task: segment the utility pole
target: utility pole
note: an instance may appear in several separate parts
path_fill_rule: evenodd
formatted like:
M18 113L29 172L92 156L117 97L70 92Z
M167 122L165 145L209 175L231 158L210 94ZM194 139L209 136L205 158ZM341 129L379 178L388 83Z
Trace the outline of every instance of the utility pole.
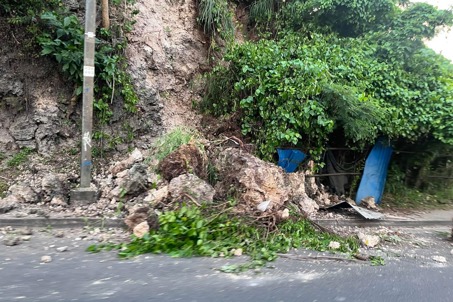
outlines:
M93 203L96 199L96 190L91 188L92 152L92 137L93 115L93 96L94 84L95 66L94 62L95 46L96 18L96 0L86 0L84 47L83 85L83 98L82 121L82 134L81 165L80 188L76 189L71 192L71 202L80 203Z

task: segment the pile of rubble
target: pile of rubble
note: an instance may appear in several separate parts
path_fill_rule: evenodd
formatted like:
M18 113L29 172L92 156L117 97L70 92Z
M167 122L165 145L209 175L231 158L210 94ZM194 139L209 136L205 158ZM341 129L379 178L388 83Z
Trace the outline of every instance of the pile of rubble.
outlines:
M0 214L10 212L11 216L20 217L32 215L58 217L82 216L87 217L120 217L129 214L142 207L161 208L168 204L177 203L211 204L233 197L237 202L238 211L249 213L275 213L282 217L288 217L288 203L297 205L304 215L310 216L317 212L320 205L329 204L333 198L317 186L313 178L305 177L307 172L285 173L283 169L273 164L261 160L240 148L211 148L209 152L193 143L189 143L178 148L159 163L151 163L146 159L150 156L136 149L125 159L116 162L103 171L98 171L93 179L99 193L97 202L93 204L71 204L69 198L70 189L77 184L77 171L69 171L61 173L52 172L44 166L36 171L26 172L8 189L7 196L0 200Z

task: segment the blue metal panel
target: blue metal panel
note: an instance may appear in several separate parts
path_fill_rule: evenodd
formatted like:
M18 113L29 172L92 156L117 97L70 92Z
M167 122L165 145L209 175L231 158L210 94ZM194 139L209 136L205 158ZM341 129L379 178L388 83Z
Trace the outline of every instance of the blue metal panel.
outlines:
M392 149L389 145L387 139L379 139L371 151L366 161L364 170L356 197L356 203L360 204L361 200L366 197L373 196L377 205L381 202L386 180L388 168L392 153Z
M279 158L278 165L283 168L286 172L290 173L295 171L300 163L305 159L306 155L302 151L295 149L277 149L278 154Z

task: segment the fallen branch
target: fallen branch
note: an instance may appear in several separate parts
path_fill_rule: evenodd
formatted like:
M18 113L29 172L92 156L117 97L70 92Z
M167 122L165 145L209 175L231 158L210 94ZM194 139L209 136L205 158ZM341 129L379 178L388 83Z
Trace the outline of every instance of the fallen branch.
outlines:
M196 206L201 207L201 203L200 205L193 197L186 193L183 193L182 196L184 196L190 199Z
M307 217L304 218L309 221L313 226L322 232L324 232L332 235L339 236L336 232L331 229L327 227L325 227L321 225Z
M359 263L363 261L364 260L351 259L339 257L331 256L306 256L300 255L282 254L276 254L282 258L286 258L294 260L302 260L300 261L309 260L320 260L337 261L341 261Z

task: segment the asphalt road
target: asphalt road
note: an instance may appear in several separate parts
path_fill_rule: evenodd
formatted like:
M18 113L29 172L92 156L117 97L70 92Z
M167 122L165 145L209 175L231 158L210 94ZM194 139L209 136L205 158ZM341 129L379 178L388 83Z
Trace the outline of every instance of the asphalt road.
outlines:
M304 261L282 258L273 263L273 267L240 274L228 274L215 270L223 265L246 260L242 258L226 259L194 258L182 259L156 255L145 255L129 260L118 260L114 252L103 252L99 254L91 254L84 251L90 242L65 238L57 238L44 234L34 234L32 240L11 248L0 244L0 301L131 301L194 301L201 302L224 301L368 301L406 301L410 302L425 301L453 301L453 256L448 254L446 263L438 263L428 258L408 257L389 257L385 266L372 266L368 263L357 263L326 261ZM54 259L49 263L40 263L43 255L49 255ZM64 252L57 252L56 247L67 246L68 250ZM445 251L451 248L451 243L446 243L443 247ZM305 255L309 252L298 252Z

